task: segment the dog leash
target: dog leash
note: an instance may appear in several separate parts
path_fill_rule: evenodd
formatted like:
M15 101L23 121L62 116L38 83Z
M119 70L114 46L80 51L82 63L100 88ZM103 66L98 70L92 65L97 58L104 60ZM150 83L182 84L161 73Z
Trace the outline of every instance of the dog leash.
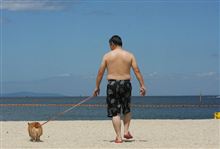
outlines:
M87 101L93 98L95 96L90 96L86 98L77 104L73 106L72 107L67 109L67 110L61 112L50 118L45 122L41 124L41 126L45 125L47 123L52 120L53 120L57 117L66 113L78 106Z

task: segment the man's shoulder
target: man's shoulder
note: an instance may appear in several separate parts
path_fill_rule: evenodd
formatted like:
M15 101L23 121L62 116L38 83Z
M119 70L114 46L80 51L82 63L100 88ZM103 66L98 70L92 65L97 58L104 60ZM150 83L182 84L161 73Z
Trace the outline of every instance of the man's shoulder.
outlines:
M111 51L110 51L106 53L105 53L103 57L103 59L106 59L104 60L108 59L111 54Z
M106 53L105 52L104 57L108 57L111 53L113 51L110 51Z
M123 53L127 55L128 56L133 57L134 56L133 53L127 50L123 49L120 53L122 52ZM107 52L104 56L105 58L110 57L113 55L115 55L113 54L117 51L111 51Z
M123 50L125 53L126 54L131 57L133 57L133 53L127 50Z

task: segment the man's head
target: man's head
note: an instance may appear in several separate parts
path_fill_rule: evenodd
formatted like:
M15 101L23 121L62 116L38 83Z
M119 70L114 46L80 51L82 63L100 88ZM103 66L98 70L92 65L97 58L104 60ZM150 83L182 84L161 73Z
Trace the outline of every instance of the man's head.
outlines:
M109 44L111 49L113 50L117 47L119 46L122 47L122 41L120 37L117 35L112 36L109 40Z

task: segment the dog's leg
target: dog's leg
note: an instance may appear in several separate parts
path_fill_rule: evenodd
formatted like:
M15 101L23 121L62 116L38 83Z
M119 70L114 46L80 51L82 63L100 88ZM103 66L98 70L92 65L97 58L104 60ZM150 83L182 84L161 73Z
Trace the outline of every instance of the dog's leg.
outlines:
M34 140L34 142L37 142L37 137L35 137Z

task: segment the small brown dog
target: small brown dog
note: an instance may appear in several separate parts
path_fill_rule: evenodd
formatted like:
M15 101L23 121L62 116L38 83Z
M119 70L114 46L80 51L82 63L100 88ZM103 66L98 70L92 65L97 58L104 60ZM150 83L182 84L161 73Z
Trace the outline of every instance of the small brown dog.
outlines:
M28 128L29 136L32 138L29 140L33 141L38 142L40 141L40 137L43 133L43 130L41 124L38 122L31 122L33 123L28 123Z

